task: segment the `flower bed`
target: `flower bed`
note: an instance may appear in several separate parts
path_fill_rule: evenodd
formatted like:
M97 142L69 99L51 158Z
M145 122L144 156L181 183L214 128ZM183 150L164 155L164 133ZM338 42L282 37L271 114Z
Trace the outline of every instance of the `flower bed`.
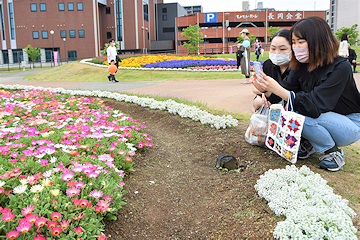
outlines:
M150 63L146 64L141 67L146 68L187 68L191 67L210 66L216 65L223 66L236 66L236 61L232 60L209 59L208 59L187 59L183 60L177 60L165 61Z
M357 239L355 234L357 230L353 225L352 219L356 214L351 208L347 206L348 201L333 193L333 189L327 185L325 180L318 174L313 173L308 167L303 166L299 169L292 165L282 169L270 170L262 175L255 186L255 188L258 192L259 196L266 199L271 210L278 216L285 216L286 220L278 223L273 233L274 237L278 239Z
M122 189L124 184L123 179L126 172L133 171L132 156L136 155L136 150L152 146L150 137L142 131L147 127L140 125L136 120L106 106L99 99L60 94L48 90L34 89L10 92L1 91L0 109L0 152L2 156L0 172L0 210L2 214L0 224L0 236L12 239L19 237L23 239L91 239L105 239L103 222L103 218L114 219L118 209L125 203L121 200L124 193Z

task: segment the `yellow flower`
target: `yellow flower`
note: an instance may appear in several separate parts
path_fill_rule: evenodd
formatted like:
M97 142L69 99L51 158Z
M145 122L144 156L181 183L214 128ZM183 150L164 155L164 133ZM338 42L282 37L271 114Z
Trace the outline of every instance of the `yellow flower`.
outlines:
M42 181L42 186L46 187L50 186L51 181L49 180L51 179L47 178L46 179Z
M52 195L56 197L57 196L59 195L60 191L59 189L55 189L50 191Z
M30 191L34 193L40 193L44 188L44 186L39 185L35 185L31 187Z

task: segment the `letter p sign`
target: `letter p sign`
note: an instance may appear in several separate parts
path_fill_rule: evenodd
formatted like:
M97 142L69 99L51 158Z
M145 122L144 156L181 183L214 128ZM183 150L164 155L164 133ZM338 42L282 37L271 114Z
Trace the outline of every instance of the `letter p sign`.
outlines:
M217 14L216 12L214 13L205 13L205 23L216 23L217 21Z

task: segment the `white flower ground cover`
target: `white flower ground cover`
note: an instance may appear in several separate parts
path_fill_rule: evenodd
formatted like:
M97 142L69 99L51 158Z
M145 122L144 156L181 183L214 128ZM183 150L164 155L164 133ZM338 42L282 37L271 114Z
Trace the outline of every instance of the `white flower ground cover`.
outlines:
M286 220L278 223L273 234L276 239L328 239L337 239L342 240L357 239L355 234L357 231L352 222L352 218L357 214L347 205L348 201L333 193L333 189L326 184L326 181L320 175L313 172L307 167L303 166L299 169L292 165L283 169L269 170L262 175L255 186L255 188L258 192L259 196L266 199L271 210L278 216L285 216Z

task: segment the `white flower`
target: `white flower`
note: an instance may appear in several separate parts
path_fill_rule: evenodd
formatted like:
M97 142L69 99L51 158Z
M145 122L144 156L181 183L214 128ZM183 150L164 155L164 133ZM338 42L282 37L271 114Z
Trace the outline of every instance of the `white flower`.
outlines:
M55 151L55 150L51 148L47 148L45 151L46 154L50 155L56 152ZM49 133L49 135L50 135L50 134Z
M52 170L49 170L45 172L44 171L43 176L48 178L49 177L51 176L52 172Z
M40 193L44 188L44 186L40 185L35 185L31 187L30 191L34 193Z
M0 180L0 187L4 186L6 182Z
M25 192L28 186L26 185L21 185L19 186L18 186L13 189L13 193L17 194L21 194Z
M26 185L28 182L28 180L26 179L21 179L20 182L22 185Z
M55 163L57 160L57 158L55 157L51 157L50 159L50 163Z

